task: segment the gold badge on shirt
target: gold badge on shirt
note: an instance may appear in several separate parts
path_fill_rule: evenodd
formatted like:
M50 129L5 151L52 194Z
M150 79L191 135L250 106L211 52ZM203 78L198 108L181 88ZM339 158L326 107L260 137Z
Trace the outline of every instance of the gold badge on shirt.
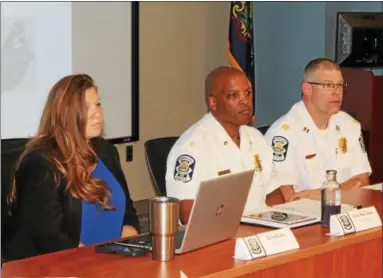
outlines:
M257 172L262 172L263 170L262 164L258 154L256 154L255 156L254 154L254 158L255 170Z
M347 139L344 137L342 137L338 139L338 146L341 152L343 153L347 153L347 148L348 150L347 143Z

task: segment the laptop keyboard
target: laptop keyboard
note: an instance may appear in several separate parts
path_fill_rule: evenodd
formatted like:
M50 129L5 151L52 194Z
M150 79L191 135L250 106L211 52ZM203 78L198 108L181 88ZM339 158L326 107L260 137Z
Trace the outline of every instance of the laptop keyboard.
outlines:
M143 246L151 247L152 245L152 238L149 232L145 234L139 235L135 237L132 237L123 241L120 242L122 243ZM186 226L182 226L178 227L177 233L175 237L175 249L177 249L181 248L181 247L186 229Z

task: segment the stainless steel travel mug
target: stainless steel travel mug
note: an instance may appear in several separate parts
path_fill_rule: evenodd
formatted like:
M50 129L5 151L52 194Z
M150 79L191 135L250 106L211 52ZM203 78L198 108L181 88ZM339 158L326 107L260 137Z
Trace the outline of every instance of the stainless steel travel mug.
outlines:
M149 213L150 231L152 238L152 260L166 261L170 260L174 258L175 250L175 238L177 231L179 215L179 201L177 198L163 197L155 197L149 201Z

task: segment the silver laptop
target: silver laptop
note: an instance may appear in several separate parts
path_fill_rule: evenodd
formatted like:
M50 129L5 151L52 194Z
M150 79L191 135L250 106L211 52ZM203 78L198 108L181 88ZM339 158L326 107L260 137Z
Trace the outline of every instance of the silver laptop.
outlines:
M176 248L175 253L180 254L195 250L233 237L236 235L251 186L254 173L254 169L242 172L229 174L205 181L201 182L200 186L195 198L189 219L188 224L180 227L176 236ZM127 244L145 246L151 248L151 237L149 233L122 241Z
M184 253L222 241L233 237L236 235L251 185L254 173L254 169L248 171L225 175L214 179L201 182L200 186L195 199L190 216L180 248L176 249L176 254Z

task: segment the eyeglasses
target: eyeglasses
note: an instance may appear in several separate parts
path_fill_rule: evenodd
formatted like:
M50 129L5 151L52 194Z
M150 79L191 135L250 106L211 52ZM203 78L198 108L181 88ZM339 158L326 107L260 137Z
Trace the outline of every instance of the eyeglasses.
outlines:
M307 80L307 83L314 85L318 85L323 87L323 89L330 90L332 91L337 89L342 88L344 90L348 89L347 88L347 83L345 82L337 83L337 84L329 82L308 82Z

